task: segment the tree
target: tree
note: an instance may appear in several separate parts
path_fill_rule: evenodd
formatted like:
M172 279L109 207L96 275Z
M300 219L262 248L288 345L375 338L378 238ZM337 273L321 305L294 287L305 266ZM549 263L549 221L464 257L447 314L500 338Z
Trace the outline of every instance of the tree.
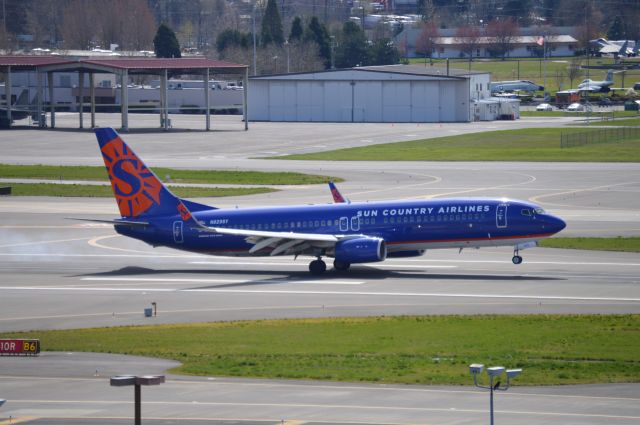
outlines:
M299 17L295 17L293 21L292 20L291 28L289 36L289 41L290 43L296 41L301 41L303 36L304 31L302 23L302 19Z
M423 22L427 22L433 20L435 16L436 10L433 0L417 0L417 13L420 15Z
M512 45L519 33L519 28L515 20L510 18L508 19L495 19L489 22L486 29L486 35L491 38L488 41L490 54L501 57L504 60L509 52L513 49Z
M619 40L626 39L624 24L620 16L616 16L607 33L607 38L611 40Z
M399 63L400 59L400 55L398 50L390 39L379 39L371 45L369 55L371 65L386 65Z
M423 22L421 25L421 31L416 40L415 51L419 54L425 56L425 64L426 62L426 58L429 57L431 63L432 56L435 49L435 40L439 35L438 28L432 20L431 22Z
M284 42L283 28L281 19L276 2L276 0L268 0L264 16L262 20L261 37L261 42L263 46L273 43L278 46L282 46Z
M165 24L163 22L158 28L157 32L153 40L155 54L157 58L180 58L181 56L180 47L174 31Z
M459 45L461 50L469 59L469 67L474 55L474 54L480 45L482 38L482 34L481 30L477 27L473 26L460 26L456 31L455 41Z
M88 50L95 35L95 22L97 18L94 1L86 0L72 0L64 10L62 32L66 49L77 49Z
M331 49L331 41L328 30L325 25L321 24L316 16L313 16L310 20L307 30L303 37L305 41L314 41L318 46L320 55L324 60L325 69L331 68L331 58L332 54Z
M369 57L366 38L364 32L361 27L352 21L348 21L344 23L343 28L339 36L338 46L336 51L335 64L337 68L350 68L358 65L363 66L369 64Z
M242 32L235 30L231 29L227 29L219 34L216 40L216 48L219 53L221 53L231 47L237 47L245 49L248 49L252 42L250 41L251 37L251 34Z
M568 67L568 70L567 75L570 81L570 87L573 87L573 81L579 78L582 71L581 70L581 63L580 59L576 58L572 59Z

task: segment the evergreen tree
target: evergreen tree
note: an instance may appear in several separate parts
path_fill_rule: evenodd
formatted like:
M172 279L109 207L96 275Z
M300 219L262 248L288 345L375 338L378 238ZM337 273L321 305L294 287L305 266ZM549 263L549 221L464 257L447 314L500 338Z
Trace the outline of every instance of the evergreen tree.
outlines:
M164 24L164 23L159 26L156 34L153 40L155 54L157 58L180 58L181 56L180 47L174 31Z
M320 56L323 57L325 69L329 69L331 66L331 40L327 29L325 25L320 23L317 17L313 16L309 23L307 31L304 36L305 41L313 41L318 45L320 52Z
M283 26L276 2L276 0L268 0L264 16L262 20L261 37L262 45L265 46L272 43L278 46L282 46L284 42Z
M611 26L608 31L607 36L608 40L621 40L626 38L623 21L620 16L616 16Z
M248 49L251 43L250 39L252 34L248 33L244 33L236 30L228 29L219 34L216 40L216 48L219 53L230 47L240 47L244 49Z
M367 41L364 32L359 25L351 21L347 21L344 25L339 38L339 42L336 54L335 63L337 68L347 68L357 66L369 65L369 54L367 46Z
M370 48L370 65L386 65L399 63L400 59L400 53L391 40L386 37L375 42Z
M302 38L303 34L303 30L302 21L300 17L295 17L293 21L292 21L290 33L289 38L289 42L300 41Z

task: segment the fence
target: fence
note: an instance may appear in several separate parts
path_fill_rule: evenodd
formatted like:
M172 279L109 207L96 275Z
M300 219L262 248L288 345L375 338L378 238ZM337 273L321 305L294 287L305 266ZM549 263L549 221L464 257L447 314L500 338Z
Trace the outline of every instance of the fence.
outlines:
M614 128L610 128L574 133L561 133L561 139L560 148L568 148L585 145L615 142L617 141L640 138L640 127L616 127Z

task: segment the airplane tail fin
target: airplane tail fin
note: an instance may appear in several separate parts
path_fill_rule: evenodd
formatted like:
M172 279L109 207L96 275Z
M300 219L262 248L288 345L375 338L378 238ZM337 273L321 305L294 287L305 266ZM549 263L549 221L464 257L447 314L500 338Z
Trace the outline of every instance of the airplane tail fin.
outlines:
M181 199L173 194L128 146L112 128L97 128L95 132L121 216L128 219L135 219L155 216L180 214L185 221L190 218L190 213L185 207Z
M335 204L336 203L350 203L350 202L347 198L343 197L343 196L335 185L333 181L329 181L329 187Z
M606 81L613 81L613 72L614 74L613 70L608 70L606 77Z

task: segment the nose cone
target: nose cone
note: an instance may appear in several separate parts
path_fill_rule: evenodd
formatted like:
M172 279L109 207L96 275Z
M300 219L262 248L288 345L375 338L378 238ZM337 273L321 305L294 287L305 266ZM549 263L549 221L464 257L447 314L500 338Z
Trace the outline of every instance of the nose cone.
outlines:
M538 90L539 88L539 91L544 91L544 86L539 86Z
M566 222L560 218L555 216L550 216L549 225L549 230L553 233L557 233L564 229L566 226Z

